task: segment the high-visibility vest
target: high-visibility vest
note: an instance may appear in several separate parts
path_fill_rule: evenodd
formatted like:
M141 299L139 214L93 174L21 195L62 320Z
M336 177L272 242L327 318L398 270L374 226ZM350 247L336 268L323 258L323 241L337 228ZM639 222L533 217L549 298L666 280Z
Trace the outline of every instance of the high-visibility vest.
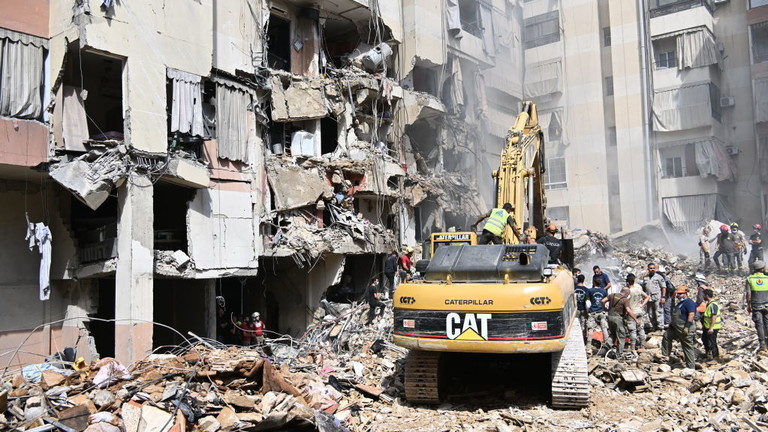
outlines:
M498 236L502 236L504 232L507 222L509 215L504 209L498 208L491 209L491 213L484 226L483 229L488 231Z
M768 304L768 276L761 272L756 272L748 277L747 278L747 283L749 284L751 292L751 303L754 305Z
M708 302L704 313L703 319L705 330L710 328L714 329L718 329L722 328L722 310L719 304L713 300L713 301ZM713 313L712 312L712 305L716 305L718 310L717 316L715 314L714 324L711 326Z

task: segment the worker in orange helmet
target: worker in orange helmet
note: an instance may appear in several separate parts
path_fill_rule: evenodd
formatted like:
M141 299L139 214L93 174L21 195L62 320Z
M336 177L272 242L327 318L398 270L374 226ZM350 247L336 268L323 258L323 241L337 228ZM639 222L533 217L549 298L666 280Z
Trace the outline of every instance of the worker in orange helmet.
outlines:
M683 285L677 287L675 291L676 301L672 315L672 320L669 326L664 333L661 347L663 356L667 357L671 354L673 341L677 340L681 343L686 367L691 369L695 369L695 362L694 339L696 330L694 320L696 309L696 304L688 296L688 288Z
M562 248L562 241L554 236L557 232L557 228L555 224L551 223L545 227L545 235L537 239L537 243L542 244L549 250L549 263L553 264L557 264L561 261L559 259Z

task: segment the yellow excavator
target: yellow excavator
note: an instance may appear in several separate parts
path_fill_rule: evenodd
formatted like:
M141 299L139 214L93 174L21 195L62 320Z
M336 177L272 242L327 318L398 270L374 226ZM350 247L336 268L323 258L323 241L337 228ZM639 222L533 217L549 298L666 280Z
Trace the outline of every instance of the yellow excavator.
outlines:
M539 362L542 354L551 360L551 371L545 371L551 388L551 405L556 408L579 409L589 404L589 387L586 353L576 310L573 276L564 264L550 264L549 250L543 245L520 242L508 225L501 245L477 245L476 236L443 236L449 233L436 233L438 239L446 240L443 245L435 248L421 279L400 284L395 293L393 337L395 344L409 349L405 367L405 397L411 403L438 404L443 399L446 380L456 378L456 373L446 366L451 355L460 355L464 365L473 365L471 356L518 354L541 354L537 356L513 356L526 362ZM514 125L509 129L499 168L493 174L496 184L496 209L508 202L514 204L514 221L534 227L542 233L546 203L542 178L544 164L543 141L535 104L525 101ZM563 250L573 252L566 239ZM519 371L519 378L526 378L524 369Z

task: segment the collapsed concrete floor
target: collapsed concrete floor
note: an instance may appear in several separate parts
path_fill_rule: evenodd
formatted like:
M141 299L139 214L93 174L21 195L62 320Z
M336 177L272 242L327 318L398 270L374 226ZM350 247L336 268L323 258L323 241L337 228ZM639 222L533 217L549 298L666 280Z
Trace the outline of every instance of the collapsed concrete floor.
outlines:
M390 343L391 309L371 327L364 326L368 306L356 303L346 304L321 301L312 323L301 338L280 337L269 340L263 348L224 347L213 341L194 340L182 346L169 348L167 354L154 354L126 369L106 358L75 370L66 364L45 363L42 372L30 368L4 371L0 403L2 426L40 431L140 432L195 429L203 431L250 430L388 431L393 430L447 431L588 430L688 431L757 430L768 425L768 357L755 354L758 342L743 303L743 277L710 275L709 284L716 292L724 310L724 327L720 336L721 362L698 362L696 370L684 369L678 345L669 362L659 356L660 333L653 333L633 361L618 361L598 356L590 357L591 405L580 411L560 411L549 408L545 372L543 384L532 383L534 361L518 364L494 381L478 380L472 387L454 389L444 404L437 407L413 406L403 400L403 365L407 351ZM612 251L623 267L637 267L652 259L665 264L675 284L686 283L697 266L685 257L646 247L631 249L616 247ZM476 374L489 369L465 363L464 373Z

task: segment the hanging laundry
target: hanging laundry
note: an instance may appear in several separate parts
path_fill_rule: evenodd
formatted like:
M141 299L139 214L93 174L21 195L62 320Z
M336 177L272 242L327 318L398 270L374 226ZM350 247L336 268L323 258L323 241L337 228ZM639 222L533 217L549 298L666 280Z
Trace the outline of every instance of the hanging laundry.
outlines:
M41 301L49 300L50 294L50 273L52 245L52 235L50 229L43 223L30 223L27 218L27 233L25 239L29 241L28 246L31 251L37 245L41 258L39 273L39 296Z

